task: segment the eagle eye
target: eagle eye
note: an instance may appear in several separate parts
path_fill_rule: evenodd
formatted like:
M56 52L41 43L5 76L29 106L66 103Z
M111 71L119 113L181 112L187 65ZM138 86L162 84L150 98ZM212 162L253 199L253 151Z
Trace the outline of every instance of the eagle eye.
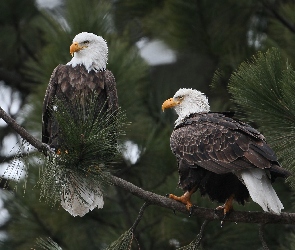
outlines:
M82 43L87 44L89 43L89 40L87 40Z

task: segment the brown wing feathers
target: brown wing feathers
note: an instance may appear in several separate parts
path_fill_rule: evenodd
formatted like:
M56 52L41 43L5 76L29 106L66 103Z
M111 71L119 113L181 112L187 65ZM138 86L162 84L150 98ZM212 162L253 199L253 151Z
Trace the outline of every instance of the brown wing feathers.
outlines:
M52 100L54 97L56 93L57 81L56 77L56 73L61 65L58 65L54 70L50 78L48 86L46 90L46 91L43 104L42 115L42 142L44 143L48 143L51 133L51 129L50 129L52 121L50 111L51 113L52 105Z
M118 99L116 86L115 79L111 71L106 70L105 73L105 86L108 98L108 107L110 108L111 112L117 111L119 107L118 103Z
M88 72L83 65L79 65L73 68L71 65L60 65L55 68L52 74L46 93L43 106L42 142L46 143L55 148L59 147L58 129L58 125L51 113L52 111L52 106L54 98L60 99L70 104L69 109L70 107L74 116L76 111L75 104L79 103L83 104L85 100L90 98L91 94L95 93L97 97L96 102L98 113L102 108L105 110L109 109L113 112L118 109L118 100L115 81L113 74L109 70L96 72L92 71Z
M273 151L266 143L263 135L253 128L246 124L227 117L220 113L208 113L204 114L194 114L177 126L171 136L171 148L174 153L192 167L200 166L217 174L224 174L248 168L268 168L278 173L278 175L284 176L288 172L281 168Z

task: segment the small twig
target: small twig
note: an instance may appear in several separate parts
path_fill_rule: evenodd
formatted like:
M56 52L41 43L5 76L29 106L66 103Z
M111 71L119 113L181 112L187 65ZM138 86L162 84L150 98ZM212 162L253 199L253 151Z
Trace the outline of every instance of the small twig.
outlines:
M190 244L176 249L179 250L183 250L194 249L194 250L198 249L201 243L201 242L204 232L206 225L210 222L209 220L205 220L203 223L197 236Z
M144 211L149 204L148 202L145 202L141 208L139 212L138 216L135 221L131 228L133 232L135 230L143 215Z
M199 247L204 233L205 228L210 221L209 220L205 220L202 225L199 233L197 237L197 243L196 247Z
M262 244L263 249L265 250L269 250L269 249L264 239L263 229L265 224L259 224L259 237Z
M134 233L134 232L142 217L145 209L147 208L148 205L149 207L149 203L147 202L145 202L140 209L139 213L134 223L131 228L132 233ZM140 250L140 246L138 241L136 237L134 235L134 238L137 244L139 250Z
M136 242L138 249L139 250L140 250L140 246L138 241L136 237L134 237L134 239Z

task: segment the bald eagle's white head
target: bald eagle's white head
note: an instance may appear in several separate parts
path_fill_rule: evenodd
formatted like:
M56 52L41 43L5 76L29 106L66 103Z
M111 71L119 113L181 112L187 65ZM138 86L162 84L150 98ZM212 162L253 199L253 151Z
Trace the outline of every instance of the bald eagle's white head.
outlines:
M163 103L162 108L163 111L168 108L174 108L179 117L178 118L175 122L176 126L177 125L186 117L193 113L200 113L209 112L210 108L207 97L201 92L197 90L191 89L182 88L177 91L173 97L167 100Z
M75 36L72 44L70 47L70 52L73 57L71 61L66 64L68 65L72 65L72 67L83 64L89 73L92 69L96 72L100 70L105 70L107 62L108 56L108 49L106 41L103 38L92 33L82 32Z

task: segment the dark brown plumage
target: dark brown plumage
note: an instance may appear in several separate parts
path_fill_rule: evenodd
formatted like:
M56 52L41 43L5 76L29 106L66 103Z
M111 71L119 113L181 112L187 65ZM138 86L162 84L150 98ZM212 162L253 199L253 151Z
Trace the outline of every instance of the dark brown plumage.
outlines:
M170 138L171 149L177 158L179 174L179 184L186 193L180 197L170 194L169 197L176 200L184 203L189 210L192 206L190 199L192 194L199 189L202 196L208 194L211 200L226 203L221 207L226 215L232 208L232 201L235 200L243 205L250 197L262 207L266 211L280 213L283 208L283 206L271 184L278 177L288 177L291 173L281 167L274 152L267 143L263 135L258 131L250 126L227 115L227 113L215 113L209 112L210 108L207 97L199 91L191 89L179 89L173 97L165 101L162 106L163 111L167 108L174 108L179 116Z
M47 88L43 105L42 141L51 147L57 149L60 147L61 142L59 136L59 130L57 122L52 115L54 97L66 103L74 115L77 111L77 103L83 105L95 92L98 113L103 108L112 112L118 109L118 100L115 80L113 74L108 70L103 70L96 72L92 69L89 73L83 65L78 65L74 67L71 65L58 65L53 72Z
M180 177L179 184L184 191L190 191L197 186L203 196L206 194L213 200L220 202L224 202L233 194L236 201L242 204L249 198L249 193L245 185L239 179L235 172L245 169L257 168L266 169L270 171L271 180L274 181L276 177L285 177L289 176L289 172L281 167L273 150L266 144L264 136L250 126L242 122L234 120L221 113L205 113L201 114L193 114L183 120L183 122L176 126L171 135L170 142L172 152L177 156Z
M70 47L71 61L64 65L58 65L54 70L51 76L46 92L43 106L42 123L42 142L48 144L50 148L53 148L57 154L68 153L68 158L72 158L78 165L82 162L83 168L100 168L100 166L94 166L88 161L83 161L83 150L79 151L79 157L75 152L69 143L78 143L77 148L85 148L82 142L80 146L79 141L83 142L86 133L96 126L93 132L101 129L99 125L100 119L105 119L101 122L107 127L109 123L113 129L117 121L118 100L115 80L113 74L106 69L108 57L108 47L106 42L103 38L92 33L82 32L75 36ZM87 213L95 208L102 208L104 204L103 195L100 184L90 176L69 163L66 171L61 165L57 167L61 169L61 173L57 173L53 176L59 185L60 200L63 208L74 216L83 216ZM116 139L111 136L106 144L115 150L117 143ZM91 149L91 158L98 158L103 161L107 158L107 154L97 156ZM76 134L68 134L77 127ZM65 126L69 120L69 127ZM113 157L113 152L110 152L110 156ZM105 143L95 140L103 145ZM59 164L59 160L53 162ZM68 137L73 135L73 139Z

